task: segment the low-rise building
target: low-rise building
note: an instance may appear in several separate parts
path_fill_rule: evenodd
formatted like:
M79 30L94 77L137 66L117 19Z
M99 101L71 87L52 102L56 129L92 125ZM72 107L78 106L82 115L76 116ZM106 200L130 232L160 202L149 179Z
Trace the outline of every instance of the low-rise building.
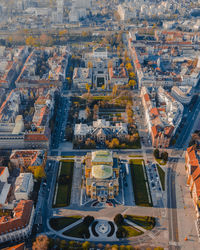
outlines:
M16 206L13 210L13 216L2 216L0 219L0 243L15 241L19 241L23 239L27 239L30 235L32 230L34 215L34 210L33 201L29 200L21 200Z
M29 196L33 189L33 177L32 173L21 173L17 178L15 184L15 189L14 193L16 200L28 200L29 198Z
M64 80L65 80L66 68L68 64L68 56L65 49L59 47L56 51L55 48L38 49L34 49L28 57L20 74L15 82L17 88L23 88L27 87L29 88L50 87L61 87ZM45 57L48 60L44 60Z
M183 104L189 104L191 102L192 96L192 87L188 86L181 86L177 87L179 86L174 86L173 88L172 86L171 94L175 99Z
M81 124L76 124L75 127L74 132L75 140L82 141L87 140L85 139L90 138L98 142L104 143L106 139L107 140L114 138L124 139L127 134L128 136L128 131L127 124L123 123L116 123L115 125L111 125L110 122L103 119L99 119L96 121L94 121L92 126L85 124L79 123Z
M148 128L150 134L152 138L152 143L153 147L160 148L168 148L172 137L175 133L181 121L183 114L184 107L181 103L177 101L166 91L161 87L157 89L142 87L141 91L141 95L142 101L145 111L145 115Z
M34 167L40 166L43 164L44 156L44 151L42 150L13 150L10 156L10 160L13 165L18 168L21 167L23 167L27 168L30 166L36 166Z
M187 177L187 185L189 186L191 194L194 204L196 212L197 217L199 218L200 216L200 163L200 150L198 150L194 147L196 146L192 146L188 148L187 149L185 155L185 162Z
M6 167L0 167L0 205L4 205L7 201L8 196L10 191L11 184L9 184L7 180L9 176L8 168Z
M109 70L109 75L110 81L112 85L112 86L117 85L124 85L128 84L129 77L126 71L125 67L121 66L117 67L110 67Z
M92 69L90 68L74 68L73 77L73 84L75 88L84 89L86 89L86 84L90 85L91 87L92 85Z

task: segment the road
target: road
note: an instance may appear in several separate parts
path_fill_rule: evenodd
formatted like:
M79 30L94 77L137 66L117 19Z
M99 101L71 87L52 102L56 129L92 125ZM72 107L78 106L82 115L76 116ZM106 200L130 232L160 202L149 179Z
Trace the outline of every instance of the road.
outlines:
M197 120L199 115L200 107L200 97L198 97L198 99L191 112L190 112L186 106L185 109L186 109L184 112L186 116L186 119L183 127L181 132L176 141L176 143L175 147L178 148L182 148L186 149L186 148L188 145L191 135L196 127Z
M179 240L178 229L177 211L176 196L175 171L176 163L170 163L169 166L167 174L167 203L168 211L169 235L169 249L173 250L176 249L180 249L180 247L178 245Z

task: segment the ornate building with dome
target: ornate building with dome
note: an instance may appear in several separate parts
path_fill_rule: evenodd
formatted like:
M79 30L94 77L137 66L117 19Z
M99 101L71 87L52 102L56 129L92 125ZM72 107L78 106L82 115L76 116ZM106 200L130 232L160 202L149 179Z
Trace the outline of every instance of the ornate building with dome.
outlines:
M97 199L101 202L104 202L109 199L112 199L119 194L119 171L118 158L111 151L105 150L98 150L100 151L96 151L88 153L85 159L85 172L84 176L85 178L86 194L92 199Z

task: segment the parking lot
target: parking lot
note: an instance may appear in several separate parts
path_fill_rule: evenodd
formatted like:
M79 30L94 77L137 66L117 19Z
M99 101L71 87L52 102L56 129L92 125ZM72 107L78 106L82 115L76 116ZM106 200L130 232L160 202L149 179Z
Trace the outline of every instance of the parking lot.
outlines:
M159 207L163 207L163 202L162 200L163 196L163 192L159 176L156 164L150 162L150 163L146 165L147 174L149 182L153 204L154 206Z

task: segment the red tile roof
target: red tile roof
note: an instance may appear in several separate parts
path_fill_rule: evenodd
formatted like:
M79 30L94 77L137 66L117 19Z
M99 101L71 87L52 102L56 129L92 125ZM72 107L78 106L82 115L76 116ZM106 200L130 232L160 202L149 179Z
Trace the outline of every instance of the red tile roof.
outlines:
M5 172L3 171L7 168L5 167L0 167L0 176Z
M21 243L17 245L10 247L2 249L4 250L24 250L25 248L25 244L23 243Z
M155 107L151 109L150 112L152 114L156 116L160 115L159 114L158 109Z
M148 93L147 92L144 96L144 98L146 102L150 101L150 98Z
M188 148L187 147L187 152L189 157L189 161L191 166L199 166L199 162L196 156L195 148L196 147L192 146Z
M158 133L156 126L152 126L152 132L154 137L155 137L159 134Z
M13 210L14 215L13 218L4 216L0 218L0 235L6 234L6 233L18 230L19 229L21 229L27 226L29 222L33 206L33 201L29 200L21 200Z

